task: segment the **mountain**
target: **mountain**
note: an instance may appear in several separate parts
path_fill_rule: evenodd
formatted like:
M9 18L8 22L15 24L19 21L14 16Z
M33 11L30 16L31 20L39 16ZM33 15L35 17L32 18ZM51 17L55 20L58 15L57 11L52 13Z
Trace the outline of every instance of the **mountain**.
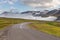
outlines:
M58 19L56 20L60 20L60 16L56 18Z
M54 14L55 14L56 11L59 11L55 9L56 10L52 10L47 13L48 16Z
M54 16L58 18L55 20L60 22L60 10L55 9L50 11L45 15L52 16Z
M49 16L53 16L57 17L56 21L60 22L60 10L52 10L46 14Z
M58 16L56 20L58 22L60 22L60 16Z
M55 21L60 20L60 10L53 9L55 10L47 11L42 11L44 12L38 11L29 11L21 12L21 13L14 11L16 12L12 11L14 12L8 11L10 12L6 11L4 11L1 15L0 13L0 17L4 17L13 18L21 18L25 19L38 20L45 20L49 21L53 21L57 20Z
M58 18L55 20L60 20L60 10L56 9L53 10L49 11L42 11L44 12L36 11L30 11L22 12L22 14L29 14L30 16L30 14L35 17L41 17L39 16L44 17L54 16Z
M49 10L46 10L42 12L40 11L29 11L21 12L21 14L28 14L33 16L36 17L42 16L43 17L44 16L45 18L45 16L48 11Z
M60 10L59 10L54 14L52 15L54 16L58 16L56 17L60 16Z
M33 16L40 16L40 11L24 11L26 12L21 12L21 14L27 14ZM38 14L37 15L37 13L38 13Z
M32 13L39 13L41 11L24 11L26 12L21 12L21 14L25 14Z
M56 17L60 16L60 10L55 9L50 11L45 15L52 16L58 16Z

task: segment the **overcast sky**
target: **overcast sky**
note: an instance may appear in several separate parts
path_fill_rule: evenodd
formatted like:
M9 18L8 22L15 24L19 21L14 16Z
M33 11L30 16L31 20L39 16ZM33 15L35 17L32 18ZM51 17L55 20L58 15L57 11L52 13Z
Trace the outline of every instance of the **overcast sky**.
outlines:
M39 10L50 9L48 10L59 8L60 6L60 0L0 0L0 12L1 12L5 10L7 11L11 9L16 9L20 11L35 10Z

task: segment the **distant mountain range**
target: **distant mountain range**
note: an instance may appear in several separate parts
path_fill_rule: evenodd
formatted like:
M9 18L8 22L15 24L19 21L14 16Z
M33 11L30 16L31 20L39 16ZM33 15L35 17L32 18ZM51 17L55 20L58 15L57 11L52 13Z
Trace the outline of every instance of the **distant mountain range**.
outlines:
M30 16L33 17L31 16L35 17L39 17L48 18L49 16L53 16L58 18L56 20L60 21L60 10L55 9L50 11L46 10L42 12L40 11L27 11L19 13L20 12L8 12L6 11L1 14L0 13L0 17L3 17L1 15L5 16L4 17L8 16L13 17L18 17L16 16L20 17L23 16L21 17L25 17L26 15L26 17Z
M36 17L38 16L39 18L39 16L44 17L54 16L57 17L57 20L60 20L60 10L56 9L50 11L46 10L48 11L39 12L41 11L28 11L20 13L22 14L27 14L25 13L29 14L29 13Z
M25 13L33 15L35 17L43 16L42 17L54 16L58 18L55 20L60 21L60 10L55 10L57 9L54 10L41 12L39 11L30 11L22 12L22 14L27 14Z
M29 13L33 15L34 16L40 16L44 17L53 16L58 16L56 17L60 16L60 10L54 9L55 10L47 11L42 11L44 12L36 11L29 11L21 12L21 14L29 14Z
M45 17L45 14L49 11L42 11L44 12L38 11L24 11L26 12L21 12L21 14L29 14L36 17L39 16L37 17L42 16L44 15Z

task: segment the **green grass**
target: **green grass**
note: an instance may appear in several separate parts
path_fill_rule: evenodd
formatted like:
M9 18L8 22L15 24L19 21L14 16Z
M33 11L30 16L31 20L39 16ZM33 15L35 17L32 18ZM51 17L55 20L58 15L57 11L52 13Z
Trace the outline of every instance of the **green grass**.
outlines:
M4 29L2 28L7 27L10 25L21 23L26 22L34 22L32 20L28 20L22 19L17 19L13 18L15 19L11 18L0 18L0 29ZM36 21L35 20L35 22L36 22Z
M39 22L35 23L29 24L30 27L38 30L42 32L44 32L48 34L54 35L55 36L60 37L60 23L58 22Z
M7 18L0 18L0 30L5 28L6 27L11 26L9 25L17 24L25 22L34 22L28 25L30 26L30 27L38 30L52 35L60 37L60 22L54 22L42 21L31 20L19 19Z

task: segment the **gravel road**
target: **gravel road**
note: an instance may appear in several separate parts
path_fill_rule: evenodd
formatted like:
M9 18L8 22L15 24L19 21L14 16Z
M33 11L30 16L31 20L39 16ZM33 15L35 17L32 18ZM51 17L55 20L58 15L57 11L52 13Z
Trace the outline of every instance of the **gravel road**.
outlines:
M60 40L60 38L45 33L42 33L43 32L37 31L37 30L33 30L33 29L31 29L27 26L29 24L29 22L25 22L26 23L16 24L16 25L12 25L7 32L4 33L7 33L5 34L6 35L6 39L5 40ZM7 34L7 35L6 34ZM1 40L2 40L2 39Z

